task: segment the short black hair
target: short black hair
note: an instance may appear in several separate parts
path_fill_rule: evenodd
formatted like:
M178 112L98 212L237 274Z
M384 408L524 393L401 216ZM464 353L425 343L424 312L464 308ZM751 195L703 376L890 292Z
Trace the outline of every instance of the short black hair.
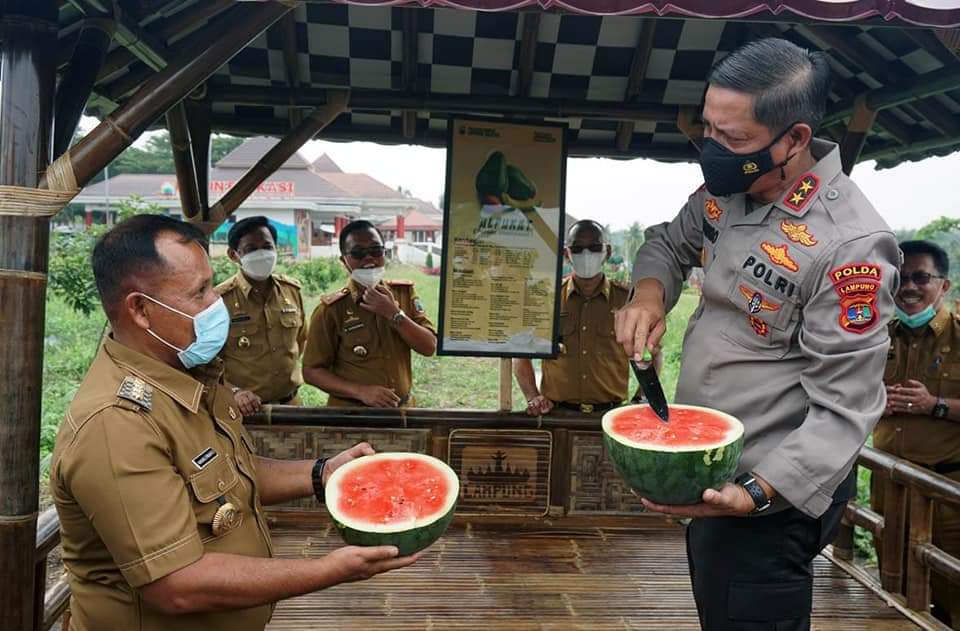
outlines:
M233 224L228 233L228 247L236 252L243 237L260 228L267 228L271 235L275 244L279 238L276 229L265 216L255 216L242 219Z
M572 244L574 239L574 233L582 227L591 227L597 231L600 237L601 242L605 244L608 243L609 239L605 227L597 221L590 219L581 219L572 224L567 231L566 240L566 246Z
M171 233L177 236L180 243L196 242L206 249L207 241L204 233L194 225L163 215L139 214L118 224L99 238L92 252L92 265L96 284L104 311L111 320L115 319L117 306L121 299L126 295L132 276L151 272L167 265L156 246L157 238L163 233Z
M346 241L348 236L354 232L365 230L372 230L378 234L383 243L383 236L380 230L370 221L361 219L349 222L342 230L339 236L339 246L341 254L345 254Z
M785 39L777 38L764 38L747 44L735 50L716 64L707 77L708 84L754 96L754 119L775 133L780 133L796 122L807 123L815 132L824 115L829 95L831 72L825 53L805 49Z
M899 243L899 247L903 253L904 257L918 255L928 255L932 258L936 271L941 275L946 277L949 273L949 258L947 252L942 248L933 242L925 240L910 240Z

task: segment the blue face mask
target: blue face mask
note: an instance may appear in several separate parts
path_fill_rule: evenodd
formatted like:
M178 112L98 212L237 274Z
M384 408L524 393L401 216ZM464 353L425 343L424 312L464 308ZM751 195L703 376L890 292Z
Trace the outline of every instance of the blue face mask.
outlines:
M192 320L194 325L195 340L185 349L181 349L161 337L148 328L147 333L177 352L178 357L184 367L188 369L210 363L218 355L225 343L229 332L230 317L222 297L195 316L191 316L159 301L145 294L140 294L153 302L179 315Z
M935 317L936 313L932 305L928 305L925 309L915 314L908 314L895 305L895 314L898 320L906 326L912 329L917 329L925 326Z

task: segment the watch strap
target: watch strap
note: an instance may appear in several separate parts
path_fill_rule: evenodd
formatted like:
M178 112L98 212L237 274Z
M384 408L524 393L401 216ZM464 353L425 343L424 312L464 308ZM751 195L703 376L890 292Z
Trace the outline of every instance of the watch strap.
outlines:
M741 486L747 491L754 503L755 507L751 514L755 514L763 511L770 507L772 503L752 473L746 472L736 478L735 483Z
M325 499L325 493L323 481L323 474L327 460L327 458L318 458L314 464L311 473L311 479L315 496L318 502L324 503Z
M949 412L949 407L944 397L939 397L931 413L931 416L938 419L942 419L946 418Z

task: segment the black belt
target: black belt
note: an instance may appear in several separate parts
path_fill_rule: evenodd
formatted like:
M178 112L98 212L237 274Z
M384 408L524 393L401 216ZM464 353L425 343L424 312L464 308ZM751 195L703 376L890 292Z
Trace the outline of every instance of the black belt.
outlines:
M585 403L557 402L557 405L563 408L587 414L594 412L601 412L610 410L620 405L619 402L598 403L594 404Z

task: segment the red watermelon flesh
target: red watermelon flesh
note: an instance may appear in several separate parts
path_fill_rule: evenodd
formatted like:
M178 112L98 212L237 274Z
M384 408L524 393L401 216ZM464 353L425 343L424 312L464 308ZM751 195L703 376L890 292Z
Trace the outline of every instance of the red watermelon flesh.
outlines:
M352 469L340 481L340 494L338 508L341 515L368 523L385 524L399 524L434 515L444 507L449 491L449 484L444 476L439 475L436 468L416 459L375 460Z
M669 423L664 423L650 407L640 407L626 409L615 415L612 421L612 428L615 433L635 443L649 443L672 447L689 447L712 446L724 440L730 430L730 422L720 415L699 409L679 408L671 408Z

